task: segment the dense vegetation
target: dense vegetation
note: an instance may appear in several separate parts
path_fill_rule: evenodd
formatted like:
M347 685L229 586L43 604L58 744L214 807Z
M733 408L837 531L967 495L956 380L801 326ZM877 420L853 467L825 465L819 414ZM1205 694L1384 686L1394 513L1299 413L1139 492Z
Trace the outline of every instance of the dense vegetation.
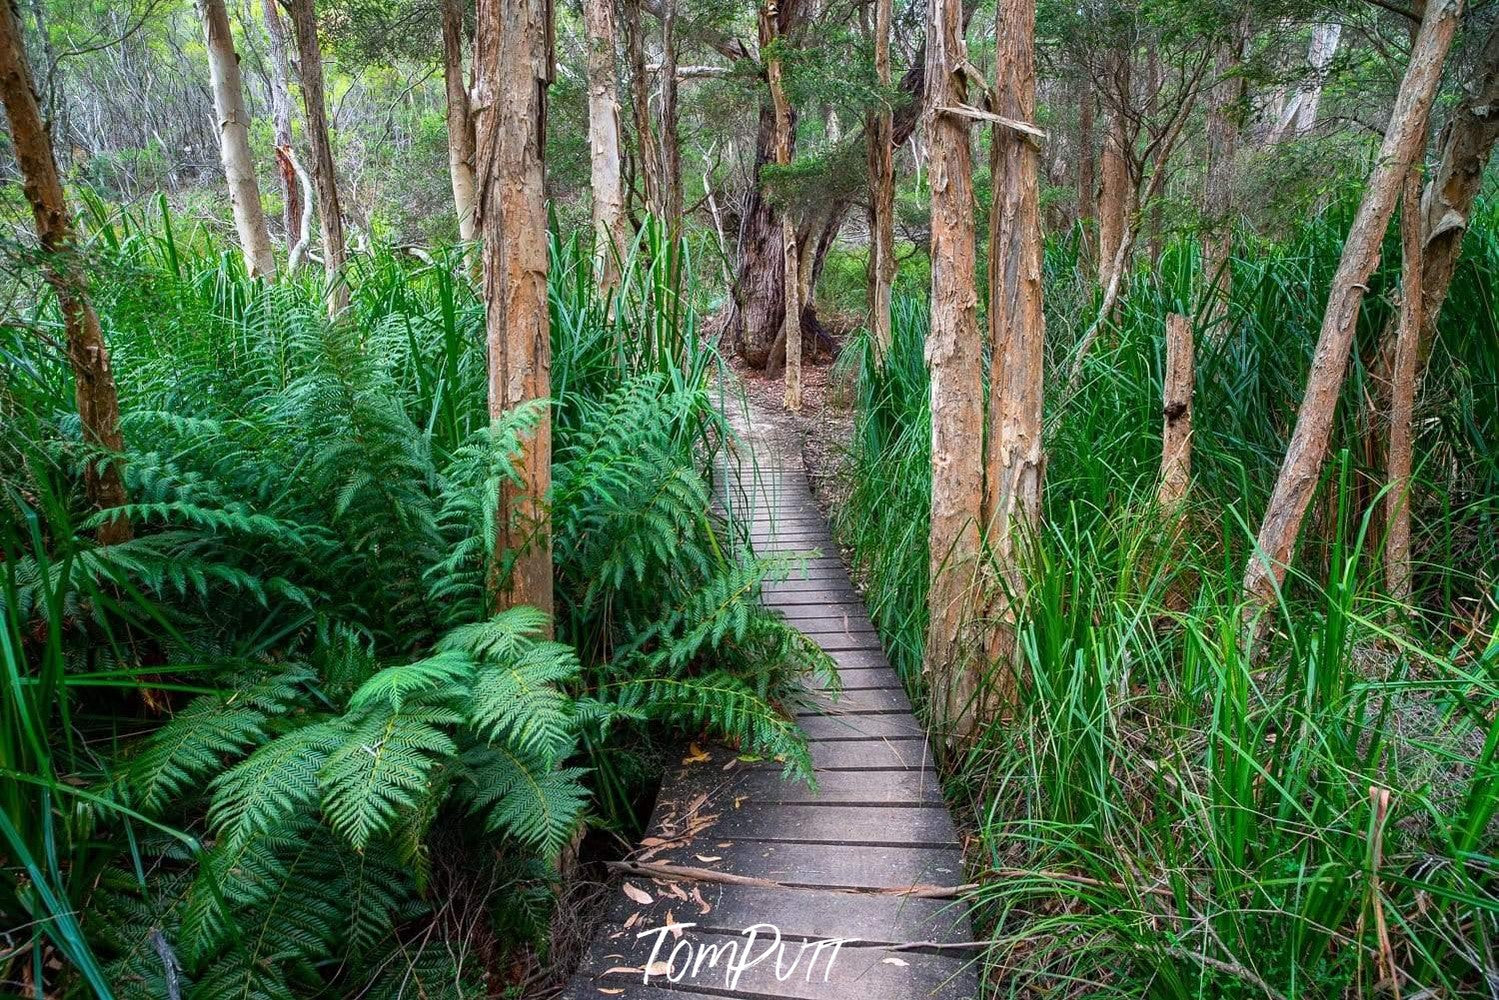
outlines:
M751 527L721 489L727 465L750 462L735 419L773 394L803 436L884 645L926 724L968 853L965 889L986 996L1308 998L1493 996L1499 976L1499 200L1485 197L1499 122L1499 10L1485 0L1000 0L994 1L460 0L30 1L0 6L0 422L0 978L5 996L218 998L555 996L599 914L588 887L646 824L661 770L682 743L715 739L816 782L796 709L839 680L827 654L760 603L762 584L796 568L753 552ZM1170 438L1185 416L1190 467L1173 493Z

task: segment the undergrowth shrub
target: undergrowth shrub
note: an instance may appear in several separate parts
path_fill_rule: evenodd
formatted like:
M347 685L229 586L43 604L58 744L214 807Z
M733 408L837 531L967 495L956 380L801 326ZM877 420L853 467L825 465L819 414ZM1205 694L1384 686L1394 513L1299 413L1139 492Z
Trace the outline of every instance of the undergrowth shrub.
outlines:
M593 293L588 250L576 241L553 241L554 399L488 419L481 309L461 249L419 260L379 248L350 265L351 310L333 324L325 319L316 275L258 283L202 230L180 231L168 216L119 215L89 203L97 304L120 386L128 451L121 457L136 538L101 549L79 487L84 464L106 458L83 446L49 303L5 333L0 409L13 433L0 448L1 571L5 867L10 978L115 996L266 997L361 995L484 996L528 949L543 953L559 868L585 823L629 833L639 824L654 741L707 730L810 778L807 744L786 711L809 680L830 681L827 657L757 603L760 583L784 567L748 556L713 508L709 470L728 429L711 393L716 362L683 299L684 262L652 223L627 255L623 287L612 306ZM560 614L491 607L489 579L508 565L495 531L499 486L545 405L554 416L554 490L549 499ZM459 898L480 916L457 920Z
M1340 201L1280 242L1238 239L1229 322L1208 327L1195 240L1170 244L1156 270L1133 274L1116 318L1100 336L1075 395L1065 385L1074 349L1099 304L1073 233L1047 246L1047 456L1043 527L1023 548L1027 589L1018 629L1023 690L1014 714L948 762L950 791L976 818L972 903L991 944L983 959L997 995L1364 997L1389 988L1389 963L1399 970L1401 995L1487 995L1499 918L1493 817L1499 806L1499 644L1494 640L1499 354L1490 301L1499 264L1493 203L1470 234L1418 400L1414 607L1394 609L1381 593L1380 457L1366 407L1368 369L1398 286L1398 251L1373 280L1329 461L1263 661L1242 651L1241 572L1296 415L1320 316L1352 209ZM850 493L834 522L867 585L873 618L902 676L919 691L926 613L930 440L923 301L897 300L889 361L877 368L867 342L853 343L844 363L860 369L855 427L845 469ZM1190 506L1177 526L1154 505L1159 468L1164 326L1172 311L1193 317L1199 343Z

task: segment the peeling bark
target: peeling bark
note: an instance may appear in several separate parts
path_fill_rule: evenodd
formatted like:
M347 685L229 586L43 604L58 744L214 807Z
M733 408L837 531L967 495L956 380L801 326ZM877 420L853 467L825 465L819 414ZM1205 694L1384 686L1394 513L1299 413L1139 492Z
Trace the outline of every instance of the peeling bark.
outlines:
M883 367L891 346L891 298L895 271L894 248L894 175L893 116L887 105L869 116L866 126L869 198L869 228L868 301L870 314L869 325L876 363ZM877 78L882 88L889 88L892 81L890 50L892 0L875 0L874 59Z
M1166 318L1165 365L1163 388L1163 437L1162 460L1158 502L1164 513L1173 514L1180 510L1190 486L1195 377L1194 342L1191 322L1186 316L1171 314Z
M283 197L283 226L288 253L302 241L303 191L294 170L288 168L291 156L283 157L279 153L283 149L290 150L293 142L290 75L285 29L280 16L277 0L262 0L263 17L269 40L271 71L270 91L275 145L278 150L278 164Z
M475 178L474 174L475 142L464 70L462 49L464 28L462 0L441 0L441 18L449 168L455 211L458 220L460 237L465 242L472 241L477 236Z
M1413 464L1413 414L1419 370L1419 348L1423 307L1423 279L1420 169L1413 165L1407 174L1402 199L1401 225L1402 245L1402 282L1392 383L1387 464L1385 566L1387 591L1396 601L1409 602L1412 590L1410 489Z
M1258 535L1256 550L1247 564L1243 585L1249 615L1272 604L1292 558L1302 523L1321 474L1356 325L1370 275L1379 262L1381 243L1408 170L1424 142L1429 114L1459 18L1462 0L1429 0L1364 198L1348 235L1339 268L1333 280L1322 327L1294 431Z
M276 266L249 143L249 115L245 106L242 81L228 17L223 0L199 0L198 6L203 21L221 164L225 175L236 233L249 276L274 279Z
M1232 287L1231 260L1235 172L1239 132L1239 109L1245 93L1244 79L1239 73L1248 24L1243 22L1236 30L1235 36L1220 44L1215 65L1216 81L1210 92L1207 114L1207 160L1203 206L1204 230L1202 237L1203 276L1209 302L1207 316L1211 336L1220 340L1226 335L1228 312Z
M346 243L336 177L336 170L328 127L324 90L321 49L312 0L286 0L298 49L298 64L309 143L312 153L311 172L317 194L325 271L327 275L325 294L330 315L336 317L348 307L349 291L341 273L347 257Z
M796 228L788 212L781 210L783 303L780 355L784 356L784 407L797 412L801 407L801 372L802 350L801 326L803 274L800 265ZM773 105L775 162L780 167L790 166L792 157L792 114L783 86L781 60L773 55L766 57L766 74ZM759 29L762 52L773 51L774 44L779 40L777 0L765 0L760 12ZM778 355L772 350L772 360Z
M480 95L477 137L478 210L483 239L483 263L489 372L489 410L492 421L521 405L550 398L550 351L547 288L548 250L544 179L544 141L547 87L551 78L551 8L548 0L479 0L475 50ZM508 574L497 574L495 600L497 609L529 604L551 614L553 607L553 573L550 532L544 503L551 481L551 422L545 411L532 434L526 436L515 467L519 482L505 481L500 488L497 554L511 561Z
M1000 589L988 615L990 628L986 651L994 676L983 701L1004 712L1013 704L1021 682L1014 628L1026 588L1019 561L1021 542L1040 525L1043 466L1043 387L1045 334L1039 148L1033 138L1003 125L994 125L991 150L991 176L996 179L995 204L990 216L990 287L989 334L992 356L987 424L983 522ZM1001 0L996 25L996 114L1021 122L1032 123L1036 118L1035 0Z
M644 51L643 27L640 14L641 6L640 0L626 0L626 46L630 75L633 121L636 138L636 171L641 180L647 211L661 218L664 213L663 177L658 145L650 122L649 87Z
M10 126L10 137L26 200L31 208L42 255L43 276L58 300L84 443L90 447L119 455L124 449L117 389L99 321L88 296L87 282L78 257L78 244L50 139L42 118L25 53L23 36L12 3L0 1L0 95ZM118 462L88 458L84 473L86 497L97 510L111 510L125 505L127 498ZM104 522L95 533L102 546L129 541L133 534L130 520L122 514Z
M627 252L630 237L622 175L620 127L615 60L615 31L612 0L585 0L584 12L588 36L588 57L587 61L592 212L595 245L596 277L600 290L606 293L619 283L619 260Z
M978 665L974 662L968 633L973 611L983 485L981 347L976 314L974 203L969 118L937 109L966 105L964 22L960 0L928 0L925 111L930 148L929 183L931 194L932 240L931 322L925 350L930 377L932 479L929 548L930 569L929 622L924 665L939 722L955 739L967 738L977 726Z

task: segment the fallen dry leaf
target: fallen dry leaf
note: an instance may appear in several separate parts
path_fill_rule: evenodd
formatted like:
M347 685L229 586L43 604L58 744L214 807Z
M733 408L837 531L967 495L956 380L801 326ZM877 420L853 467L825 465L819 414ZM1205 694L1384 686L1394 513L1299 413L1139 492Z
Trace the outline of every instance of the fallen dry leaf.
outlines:
M623 988L605 988L601 987L596 990L602 994L612 996L620 995L625 992Z
M689 744L689 755L682 760L683 765L700 763L711 760L710 755L699 747L697 743L694 742Z
M623 884L623 891L628 898L637 903L643 905L651 905L654 901L653 897L648 893L642 890L630 883L627 882Z
M894 957L887 957L882 960L882 964L887 964L899 967L908 967L909 963L901 959Z
M628 930L632 928L639 920L642 914L638 911L630 916L623 924L623 929Z
M723 857L714 855L699 855L694 855L697 860L704 863L711 863L721 861Z
M691 896L692 900L699 906L699 915L705 915L711 911L712 907L706 902L701 894L700 888L694 887Z
M665 976L669 974L671 967L668 962L659 961L650 964L645 971L646 975L655 976Z

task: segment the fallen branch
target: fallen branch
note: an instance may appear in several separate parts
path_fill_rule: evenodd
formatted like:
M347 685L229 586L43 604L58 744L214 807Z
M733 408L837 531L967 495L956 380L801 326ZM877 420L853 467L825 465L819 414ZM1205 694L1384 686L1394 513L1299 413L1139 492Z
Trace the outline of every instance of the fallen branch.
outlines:
M1047 133L1037 127L1026 122L992 113L988 111L968 105L949 105L936 108L937 112L995 124L1012 130L1038 142L1047 138Z

